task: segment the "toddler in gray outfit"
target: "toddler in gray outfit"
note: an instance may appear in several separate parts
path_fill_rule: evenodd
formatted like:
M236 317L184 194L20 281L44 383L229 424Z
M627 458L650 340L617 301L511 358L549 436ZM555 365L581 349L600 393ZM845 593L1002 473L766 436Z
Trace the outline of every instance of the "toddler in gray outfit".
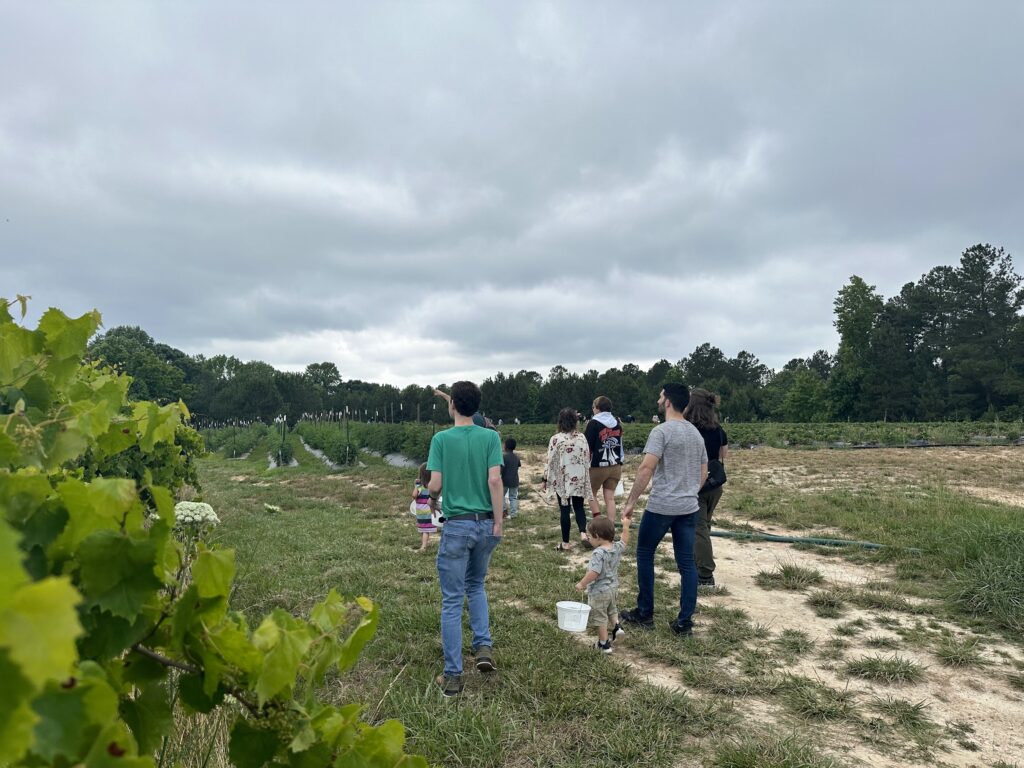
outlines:
M619 623L616 596L618 585L618 570L622 554L629 542L630 533L629 522L624 520L621 539L614 542L615 527L607 517L592 518L587 527L587 532L594 549L585 576L575 585L578 591L587 590L590 609L589 624L597 627L598 637L596 648L606 653L612 653L612 642L624 631Z

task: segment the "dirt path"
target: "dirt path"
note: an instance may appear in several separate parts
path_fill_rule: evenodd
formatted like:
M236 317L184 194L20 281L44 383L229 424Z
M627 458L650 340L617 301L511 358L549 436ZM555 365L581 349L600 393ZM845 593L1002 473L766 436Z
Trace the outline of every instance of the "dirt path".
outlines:
M1024 759L1024 693L1011 685L1009 677L1024 668L1024 651L997 638L978 634L928 615L929 601L907 599L915 611L847 608L840 618L821 618L807 602L808 592L764 588L756 583L758 572L776 570L784 563L817 571L825 580L818 588L860 589L892 582L892 573L887 566L854 564L839 557L827 557L786 544L715 538L716 580L725 594L701 595L700 604L744 610L754 624L766 626L774 640L788 629L804 633L818 650L840 638L845 646L838 660L818 651L801 657L780 671L798 675L851 694L859 709L861 722L871 719L871 702L892 697L923 705L923 714L934 723L935 759L944 765L965 766L1014 765ZM755 723L814 730L815 740L844 761L873 766L902 766L933 761L914 762L864 738L862 731L846 722L811 723L794 719L774 697L740 696L730 697L743 718ZM831 476L819 476L822 467L793 463L794 453L787 453L785 468L751 467L759 483L776 478L796 492L840 486L853 481L858 469L847 453ZM678 668L649 658L631 646L629 634L617 644L609 662L628 665L642 680L663 688L684 690L697 698L714 695L686 686ZM844 675L841 667L848 661L894 654L924 667L921 682L889 685ZM982 665L951 668L935 654L934 638L943 633L958 639L977 639ZM557 511L545 505L534 482L523 483L529 490L521 504L525 519L518 523L550 526L553 544L557 535ZM891 467L876 482L928 483L936 470L935 459L900 451L914 459L909 466ZM963 491L1004 503L1024 505L1024 497L1015 492L1016 477L1000 476L1000 488L963 486ZM659 552L657 589L678 589L679 577L664 556L670 556L671 545L667 539ZM942 461L968 462L977 470L989 461L974 451L949 452ZM565 555L565 568L579 574L585 567L590 553L580 547ZM769 533L808 535L765 525L762 529ZM528 454L527 463L540 463L540 456ZM579 640L590 645L594 638L584 633ZM814 455L814 464L830 457ZM702 631L698 613L697 636Z

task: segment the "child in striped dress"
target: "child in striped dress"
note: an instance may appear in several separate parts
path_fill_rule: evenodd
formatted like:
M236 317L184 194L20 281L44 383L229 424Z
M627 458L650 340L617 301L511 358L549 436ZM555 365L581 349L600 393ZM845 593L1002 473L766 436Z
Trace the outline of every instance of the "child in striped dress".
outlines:
M424 552L429 542L430 534L436 532L437 529L433 521L428 487L430 475L425 462L419 466L419 475L415 483L413 497L416 507L416 520L417 528L421 534L421 545L417 551Z

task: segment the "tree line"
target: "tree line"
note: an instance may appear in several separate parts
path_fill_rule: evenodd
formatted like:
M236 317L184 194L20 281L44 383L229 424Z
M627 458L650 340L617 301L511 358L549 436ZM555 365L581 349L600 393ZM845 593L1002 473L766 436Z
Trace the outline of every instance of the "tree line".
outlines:
M486 414L496 421L551 422L566 405L588 414L593 397L602 394L612 398L615 414L649 420L661 385L672 379L720 393L722 415L731 421L926 421L980 419L1020 420L1024 415L1024 290L1011 258L1003 249L980 243L965 250L957 266L937 266L887 300L856 274L837 292L834 323L841 339L835 354L820 349L809 357L792 359L779 370L771 370L747 350L732 357L706 342L675 362L663 359L646 369L629 363L617 368L576 373L559 364L544 376L537 371L499 372L481 382ZM280 371L261 361L243 362L232 356L193 356L155 340L139 327L120 326L94 338L89 347L90 356L116 366L133 376L131 396L165 403L182 399L199 419L210 422L269 421L284 414L292 424L305 414L344 414L359 420L396 422L448 420L430 386L398 386L345 379L335 362L312 363L301 372Z

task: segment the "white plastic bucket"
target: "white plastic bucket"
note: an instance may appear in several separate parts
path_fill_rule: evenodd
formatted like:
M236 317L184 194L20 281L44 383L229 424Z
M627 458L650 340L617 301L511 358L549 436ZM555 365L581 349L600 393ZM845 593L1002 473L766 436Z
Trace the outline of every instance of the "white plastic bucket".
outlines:
M558 625L560 629L571 632L583 632L586 630L591 607L588 604L571 601L560 601L556 603L558 619Z

